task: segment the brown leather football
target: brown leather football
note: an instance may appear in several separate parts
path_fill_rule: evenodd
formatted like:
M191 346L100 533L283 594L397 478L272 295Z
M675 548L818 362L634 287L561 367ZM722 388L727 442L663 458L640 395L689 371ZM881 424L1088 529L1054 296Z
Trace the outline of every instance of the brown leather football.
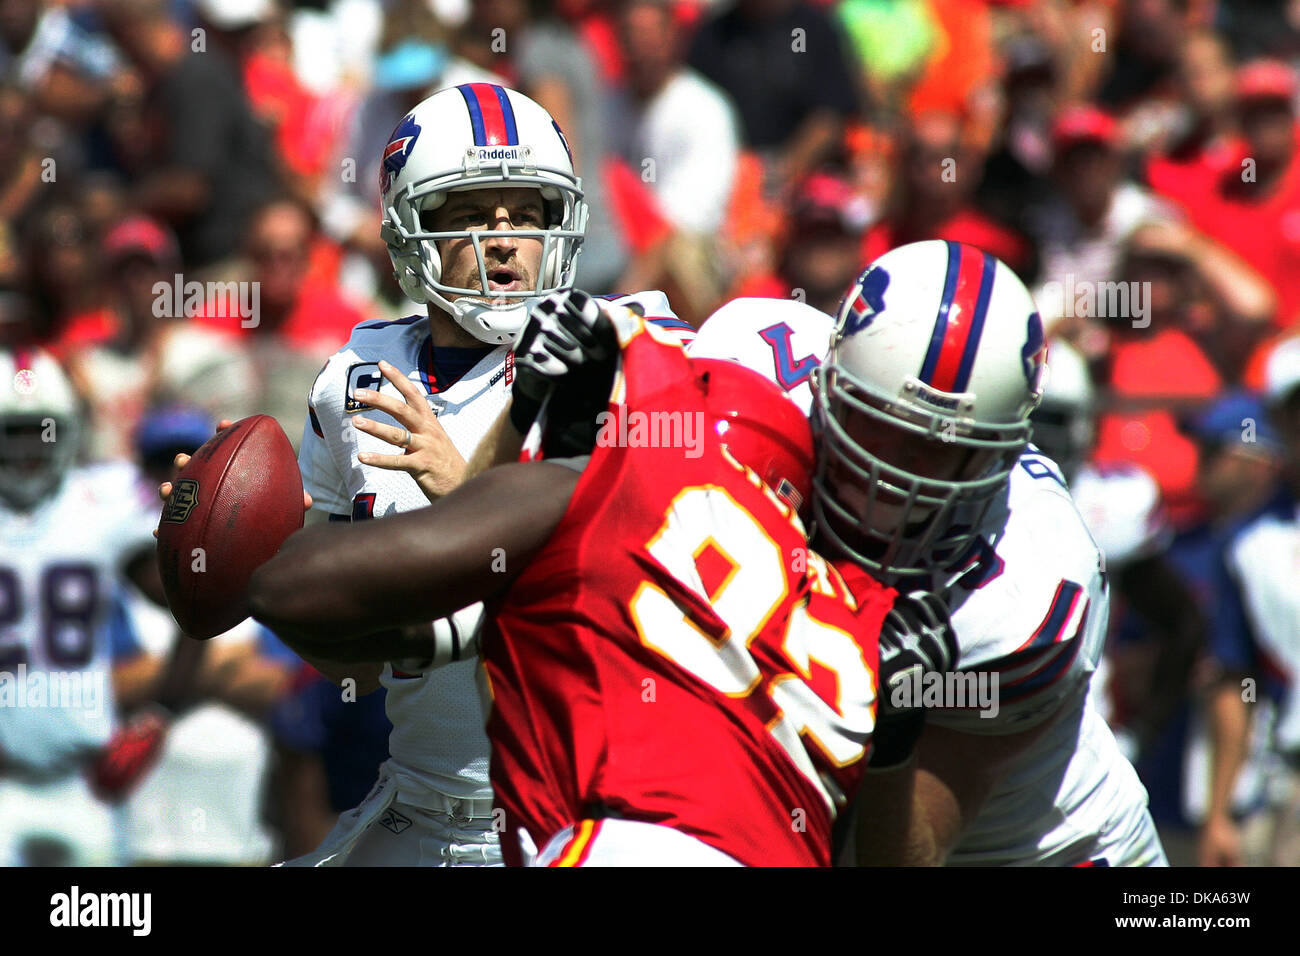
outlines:
M170 609L184 634L205 640L229 630L248 616L247 591L252 571L275 555L285 540L303 525L303 488L296 458L287 436L273 417L255 414L223 430L198 449L173 483L173 492L163 509L158 530L157 554L163 586Z

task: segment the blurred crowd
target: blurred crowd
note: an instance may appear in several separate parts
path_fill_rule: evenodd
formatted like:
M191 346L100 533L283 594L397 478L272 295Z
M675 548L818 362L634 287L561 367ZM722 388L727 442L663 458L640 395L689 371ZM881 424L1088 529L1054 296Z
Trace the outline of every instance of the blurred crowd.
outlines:
M84 455L89 462L136 461L146 492L176 452L199 445L216 420L267 411L297 440L313 376L359 321L418 313L396 285L378 227L379 153L403 113L436 89L465 82L500 82L536 98L565 130L592 211L577 284L595 293L658 287L692 325L735 296L796 297L830 313L863 264L898 244L929 238L962 240L1000 256L1034 288L1050 336L1080 357L1086 460L1094 469L1141 469L1160 493L1147 551L1175 574L1198 618L1176 628L1116 593L1110 698L1116 728L1135 718L1132 749L1174 863L1281 861L1300 831L1300 718L1289 691L1300 677L1300 618L1253 583L1300 570L1300 548L1257 546L1262 529L1296 530L1300 456L1300 240L1299 86L1300 4L1284 0L220 0L0 0L0 347L42 346L64 363L88 414ZM382 692L345 706L337 690L253 627L197 665L207 706L191 710L150 783L133 798L135 861L260 862L310 849L341 811L360 802L386 752ZM136 585L136 638L115 645L122 708L146 702L170 672L175 625ZM1169 666L1166 644L1181 641L1187 666ZM257 290L237 309L225 289Z

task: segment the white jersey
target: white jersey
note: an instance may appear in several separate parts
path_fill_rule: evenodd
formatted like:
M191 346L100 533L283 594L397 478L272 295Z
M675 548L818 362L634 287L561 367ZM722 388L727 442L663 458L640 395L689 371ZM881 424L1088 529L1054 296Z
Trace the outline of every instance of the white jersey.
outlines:
M1071 494L1086 525L1105 558L1107 570L1112 570L1159 553L1167 548L1172 538L1172 531L1163 509L1159 486L1149 473L1136 465L1098 467L1084 463L1070 483Z
M270 770L271 746L266 727L223 703L208 700L176 717L169 727L158 761L141 779L124 804L126 857L132 864L140 861L263 865L269 862L273 840L262 821L263 799ZM178 627L168 611L158 606L133 587L126 588L126 607L140 651L165 660L179 637ZM223 647L258 641L261 627L249 618L217 637Z
M69 471L58 490L30 512L15 512L0 502L0 764L4 774L34 781L66 777L79 771L82 760L108 740L115 726L108 630L111 616L119 611L120 562L137 548L152 547L153 520L137 507L136 471L128 465L116 464Z
M391 454L394 447L351 426L351 414L362 409L352 398L356 389L365 387L401 398L377 369L382 358L428 389L428 401L456 449L467 460L507 404L514 375L510 345L497 346L454 382L442 387L436 378L427 316L418 315L390 322L369 322L358 325L343 349L331 357L312 388L299 461L305 488L314 498L314 507L333 515L361 518L380 517L425 507L429 502L417 484L405 473L364 466L356 458L361 451ZM386 710L393 727L389 744L391 772L396 785L396 799L419 807L438 802L439 796L468 800L489 799L488 766L489 747L475 679L476 661L459 661L419 674L407 674L386 664L380 680L387 691ZM672 313L662 292L604 298L639 310L655 323L688 335L689 329ZM396 424L389 415L366 407L366 417L384 424Z
M1108 595L1100 554L1052 461L1032 452L1021 457L1010 479L1005 506L997 502L985 519L985 532L965 568L960 566L946 594L960 648L960 671L997 678L996 713L985 717L976 709L931 711L927 719L937 725L968 734L996 735L1021 733L1049 721L1050 725L1006 770L948 857L951 865L1078 865L1101 860L1112 866L1163 863L1163 855L1151 834L1146 792L1090 697L1091 680L1102 656L1108 620Z
M949 605L960 650L960 668L999 678L996 716L982 717L978 708L930 711L928 720L965 734L1015 734L1054 719L1051 727L1009 768L952 851L948 863L993 865L1080 864L1103 858L1112 865L1164 861L1146 810L1146 793L1106 725L1089 703L1089 683L1102 651L1108 615L1108 597L1099 554L1054 464L1039 454L1028 453L1013 470L1005 506L991 508L985 519L985 532L966 561L939 583ZM689 354L735 359L783 386L806 411L812 399L807 380L828 351L835 320L808 305L790 300L739 298L705 320Z
M1172 541L1173 532L1165 513L1159 487L1153 476L1137 465L1128 464L1100 467L1086 463L1081 465L1070 484L1070 491L1080 514L1103 555L1107 571L1112 573L1125 566L1163 552ZM1111 671L1108 654L1099 663L1094 680L1094 705L1108 724L1113 722L1115 709L1110 689ZM1127 731L1120 730L1118 740L1126 757L1133 757L1136 748L1135 741Z
M1274 667L1288 679L1290 686L1280 706L1274 733L1276 746L1287 753L1300 751L1300 676L1300 593L1295 585L1300 578L1300 508L1292 502L1278 501L1240 530L1229 543L1226 553L1227 567L1239 590L1251 633Z

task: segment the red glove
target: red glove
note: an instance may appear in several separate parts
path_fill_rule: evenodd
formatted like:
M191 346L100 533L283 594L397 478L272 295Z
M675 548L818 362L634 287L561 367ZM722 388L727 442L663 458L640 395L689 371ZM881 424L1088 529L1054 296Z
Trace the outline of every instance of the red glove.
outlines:
M146 710L135 715L126 725L119 729L100 751L87 772L93 793L107 803L118 803L125 799L159 759L170 721L161 710Z

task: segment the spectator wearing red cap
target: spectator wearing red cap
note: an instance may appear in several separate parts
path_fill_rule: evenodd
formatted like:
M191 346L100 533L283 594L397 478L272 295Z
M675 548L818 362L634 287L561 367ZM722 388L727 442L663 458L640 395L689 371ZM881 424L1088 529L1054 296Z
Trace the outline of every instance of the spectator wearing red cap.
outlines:
M1118 125L1110 114L1091 106L1066 107L1058 116L1052 127L1053 177L1059 192L1031 218L1031 228L1040 244L1041 274L1046 283L1062 283L1068 288L1115 281L1124 243L1136 228L1146 223L1171 221L1178 217L1173 207L1124 177ZM1063 317L1076 317L1069 304L1049 292L1045 284L1036 295L1042 317L1049 328ZM1081 339L1079 343L1089 357L1096 358L1097 350Z
M132 439L142 415L154 400L188 400L212 412L237 416L252 409L243 399L252 389L251 370L239 346L214 333L195 328L181 316L171 316L171 295L159 296L159 285L171 289L181 263L175 236L157 221L139 215L126 218L108 231L101 245L109 299L105 307L88 311L70 320L54 349L63 359L71 379L90 406L91 432L87 450L91 460L127 459L132 453Z
M1022 236L975 208L972 197L981 177L984 157L965 142L961 120L951 113L934 112L918 117L908 129L897 162L892 212L866 232L860 250L861 262L870 262L897 246L929 238L969 243L999 258L1024 275L1031 267L1032 249Z
M1195 223L1202 220L1199 207L1212 202L1215 183L1230 169L1239 169L1245 148L1237 132L1235 108L1235 71L1231 53L1225 41L1211 30L1200 30L1189 36L1181 54L1178 77L1181 94L1174 133L1148 160L1145 171L1146 181L1154 191L1178 204Z
M775 270L750 277L738 286L732 297L796 298L828 314L835 314L845 291L862 268L858 250L859 240L871 214L869 202L855 192L848 180L838 172L821 171L811 175L795 186L791 198L786 229L778 252Z
M1300 317L1300 163L1296 163L1296 133L1293 103L1296 90L1294 72L1282 62L1265 60L1246 64L1238 71L1236 81L1236 105L1245 146L1243 160L1223 171L1207 201L1188 206L1194 223L1251 263L1275 286L1280 304L1274 321L1279 329L1291 328Z

